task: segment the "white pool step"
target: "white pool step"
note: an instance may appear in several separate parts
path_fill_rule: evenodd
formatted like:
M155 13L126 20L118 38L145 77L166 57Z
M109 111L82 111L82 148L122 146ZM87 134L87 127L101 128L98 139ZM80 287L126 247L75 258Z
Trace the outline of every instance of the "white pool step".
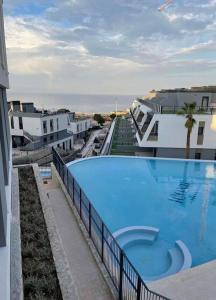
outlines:
M191 268L192 264L192 257L187 247L182 241L179 240L175 242L175 246L167 251L171 262L169 269L165 272L156 276L150 276L144 277L145 282L158 280L172 275L178 272Z
M190 252L186 245L180 240L176 240L174 247L168 250L169 260L170 258L170 265L167 271L158 275L154 276L147 276L143 278L146 282L158 280L189 268L191 268L192 264L192 257ZM113 233L114 238L118 241L119 245L123 248L125 248L132 244L140 242L140 241L150 245L154 243L159 233L159 229L157 228L146 226L129 226L131 227L126 227L119 230Z
M129 227L126 227L117 231L113 233L113 236L118 240L119 244L122 248L124 248L132 243L140 242L140 241L144 242L148 244L153 244L157 237L159 232L159 229L153 227L143 226L133 226Z

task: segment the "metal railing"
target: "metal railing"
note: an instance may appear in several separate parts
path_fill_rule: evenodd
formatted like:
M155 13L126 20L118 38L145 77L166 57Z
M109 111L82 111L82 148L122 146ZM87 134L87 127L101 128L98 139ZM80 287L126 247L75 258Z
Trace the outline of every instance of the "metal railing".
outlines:
M169 299L161 295L150 290L143 281L141 277L115 239L100 217L96 210L83 191L76 180L69 171L64 162L55 149L53 147L53 162L71 198L71 200L79 215L106 269L118 294L119 300L169 300Z
M33 136L32 135L32 140L34 140L30 142L24 146L20 146L19 149L22 151L33 151L48 147L49 147L49 145L57 142L61 143L61 140L72 137L73 135L73 133L71 133L66 129L61 131L51 133L46 135L37 137ZM27 133L25 131L25 136L27 136ZM31 136L29 133L28 135Z
M140 139L142 139L143 135L140 129L139 125L138 125L133 113L131 109L130 112L130 113L132 117L134 124L138 133Z
M183 110L184 106L161 106L160 109L159 113L164 114L177 114L184 111ZM196 106L194 112L194 114L209 114L211 115L216 113L216 107L212 106Z

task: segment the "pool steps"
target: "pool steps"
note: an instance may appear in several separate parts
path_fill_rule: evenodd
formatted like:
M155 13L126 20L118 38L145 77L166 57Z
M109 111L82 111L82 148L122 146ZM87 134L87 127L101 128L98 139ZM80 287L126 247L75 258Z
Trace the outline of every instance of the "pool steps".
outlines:
M156 276L145 276L144 279L147 282L158 280L184 270L191 268L192 264L192 257L190 252L186 245L180 240L176 240L174 247L168 250L168 253L170 261L170 265L169 269L165 272ZM118 241L121 247L125 248L132 244L140 241L144 241L148 244L153 244L155 241L159 233L159 229L153 227L143 226L133 226L129 227L125 227L113 233L113 235Z
M165 272L159 275L155 276L144 277L144 280L147 282L159 280L166 277L173 275L181 271L191 268L192 262L192 258L190 253L188 249L184 243L179 240L175 242L175 246L172 248L168 250L169 257L171 262L170 265L169 269Z
M149 244L153 244L157 237L159 232L159 229L153 227L143 226L132 226L130 227L126 227L117 231L113 233L113 236L118 240L119 244L122 248L124 248L132 243L142 241L144 241Z

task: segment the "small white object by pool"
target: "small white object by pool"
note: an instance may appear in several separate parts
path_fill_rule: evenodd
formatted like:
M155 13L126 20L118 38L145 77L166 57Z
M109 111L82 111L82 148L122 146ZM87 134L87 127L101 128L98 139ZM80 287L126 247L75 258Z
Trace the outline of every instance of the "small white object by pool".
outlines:
M186 245L180 240L175 242L174 247L168 250L169 259L170 261L170 265L168 269L164 272L158 275L154 276L148 276L144 278L146 282L151 281L158 280L163 278L174 274L192 267L192 257L190 252ZM157 228L145 226L129 226L131 227L126 227L119 230L113 233L113 235L117 240L120 246L124 249L130 245L136 244L136 243L141 241L150 245L153 245L157 238L159 233L159 229Z
M43 180L44 179L48 179L52 177L52 175L51 168L40 168L40 174Z

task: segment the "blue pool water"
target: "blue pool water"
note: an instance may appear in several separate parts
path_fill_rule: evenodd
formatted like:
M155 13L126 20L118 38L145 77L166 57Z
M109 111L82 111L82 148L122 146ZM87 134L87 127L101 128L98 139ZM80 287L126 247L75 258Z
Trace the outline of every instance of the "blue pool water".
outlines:
M51 178L52 176L51 168L41 168L40 170L40 174L43 179Z
M151 226L161 229L158 238L154 245L129 245L125 250L129 258L143 277L157 275L166 271L170 262L166 251L173 247L177 239L183 241L191 253L194 267L216 258L216 164L212 162L204 162L177 160L168 160L125 157L102 157L84 160L68 165L70 171L74 176L92 203L111 232L129 226Z

